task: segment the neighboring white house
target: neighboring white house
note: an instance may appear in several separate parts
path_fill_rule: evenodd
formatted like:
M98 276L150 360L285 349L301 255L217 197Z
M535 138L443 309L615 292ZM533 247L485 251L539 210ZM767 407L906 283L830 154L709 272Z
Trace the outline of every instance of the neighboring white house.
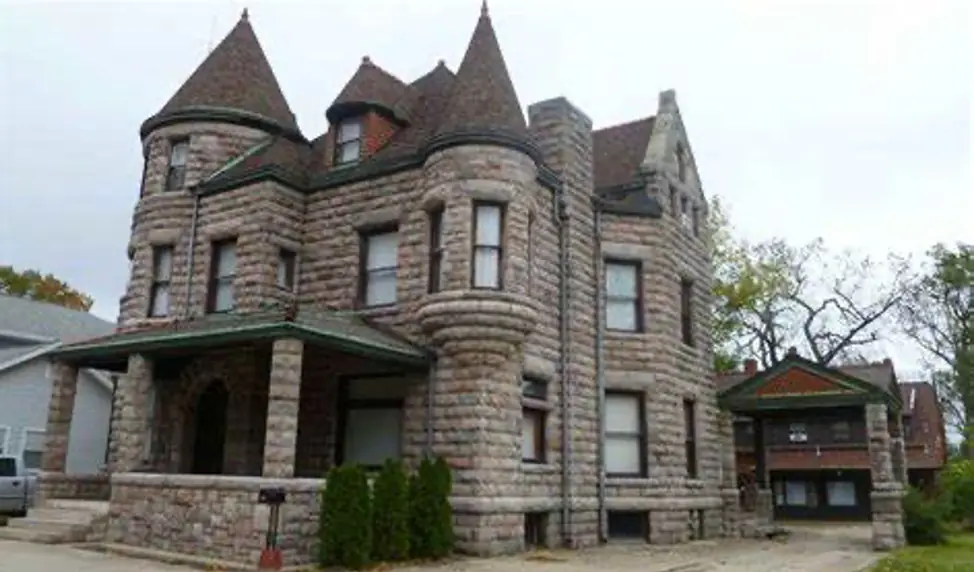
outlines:
M70 310L56 305L0 294L0 454L22 455L29 469L39 469L52 390L52 381L47 377L48 364L47 353L62 343L109 334L114 331L115 325L86 312ZM79 379L70 436L66 472L76 474L95 474L104 465L111 412L113 380L107 373L83 369Z

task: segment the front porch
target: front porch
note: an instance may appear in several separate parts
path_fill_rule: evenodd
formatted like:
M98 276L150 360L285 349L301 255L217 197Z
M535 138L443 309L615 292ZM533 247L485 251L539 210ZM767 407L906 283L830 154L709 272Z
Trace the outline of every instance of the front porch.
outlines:
M90 367L126 373L118 379L111 423L108 466L111 482L110 518L106 536L107 542L239 562L256 562L268 523L268 508L256 502L260 488L281 486L289 494L282 512L281 548L289 565L313 561L319 509L317 496L329 468L347 461L377 467L387 458L419 459L429 442L426 410L429 364L427 352L351 316L325 315L299 321L283 316L213 317L195 323L127 333L62 349L53 367L55 380L41 485L42 499L56 496L73 402L67 396L73 393L78 367Z

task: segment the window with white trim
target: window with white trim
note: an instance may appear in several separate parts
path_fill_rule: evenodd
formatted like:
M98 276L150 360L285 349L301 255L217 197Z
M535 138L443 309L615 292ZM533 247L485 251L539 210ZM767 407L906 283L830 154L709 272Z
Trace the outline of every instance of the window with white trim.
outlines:
M684 229L691 232L693 228L693 222L691 216L691 208L689 198L686 196L680 196L680 222Z
M492 203L474 203L474 231L472 284L473 288L481 288L498 289L502 287L502 260L503 256L502 247L502 239L504 219L504 205Z
M360 297L363 305L367 307L389 305L394 304L397 300L398 240L398 231L394 229L386 229L361 235L363 252L360 285Z
M616 476L646 476L646 440L643 395L637 392L607 391L605 395L605 442L604 461L606 474Z
M789 441L793 443L807 443L808 437L807 427L805 423L791 423L789 426Z
M355 163L360 159L361 154L362 132L362 122L358 119L350 119L342 122L338 125L336 137L335 154L335 165Z
M27 428L23 430L23 437L21 451L22 458L26 469L37 471L41 469L41 465L45 442L45 430Z
M166 180L166 191L181 190L185 184L185 177L188 158L189 138L172 140Z
M152 253L153 260L152 271L152 282L150 290L150 296L149 317L163 317L169 315L173 247L169 245L153 246Z
M642 319L641 272L641 266L639 262L629 261L607 260L605 264L606 314L605 318L607 330L634 331L642 331Z
M235 306L234 280L236 276L237 264L236 239L213 242L212 249L211 270L208 306L209 312L224 312L232 310Z

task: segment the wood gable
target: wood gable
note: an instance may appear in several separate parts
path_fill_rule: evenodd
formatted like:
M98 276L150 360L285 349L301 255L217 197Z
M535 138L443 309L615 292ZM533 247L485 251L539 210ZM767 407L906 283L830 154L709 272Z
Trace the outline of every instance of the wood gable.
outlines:
M719 396L722 407L740 413L763 410L778 410L844 406L884 402L896 408L898 401L888 392L874 384L836 369L820 365L799 356L791 355L775 366L724 389Z

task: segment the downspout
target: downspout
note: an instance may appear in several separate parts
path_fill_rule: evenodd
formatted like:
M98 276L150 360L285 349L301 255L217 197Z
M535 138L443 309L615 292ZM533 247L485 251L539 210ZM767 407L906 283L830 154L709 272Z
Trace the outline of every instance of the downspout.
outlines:
M562 523L563 543L569 547L572 541L571 476L573 464L570 431L573 421L572 411L569 403L570 397L571 374L569 361L570 341L569 318L569 301L570 295L568 275L570 268L568 246L568 223L569 215L563 189L559 187L554 200L554 215L559 234L559 299L560 333L559 331L561 389L560 402L562 419L561 430L562 449L561 453L562 467Z
M194 186L191 190L194 196L194 200L187 257L188 264L187 275L187 279L185 291L185 304L183 310L183 317L186 318L190 316L192 304L191 306L192 283L194 274L195 249L199 210L200 206L201 198L198 188Z
M604 466L605 444L605 382L603 358L604 334L604 323L602 307L603 289L601 276L602 271L601 218L599 207L596 203L593 218L594 240L594 249L593 266L596 283L595 294L595 320L596 324L595 345L595 356L597 395L598 441L597 446L597 453L598 537L600 542L606 542L606 536L604 528L605 516L605 473Z
M436 359L434 355L431 360L428 370L426 416L426 421L425 434L426 432L425 457L432 458L433 454L434 432L433 434L434 417L435 378L436 376Z

